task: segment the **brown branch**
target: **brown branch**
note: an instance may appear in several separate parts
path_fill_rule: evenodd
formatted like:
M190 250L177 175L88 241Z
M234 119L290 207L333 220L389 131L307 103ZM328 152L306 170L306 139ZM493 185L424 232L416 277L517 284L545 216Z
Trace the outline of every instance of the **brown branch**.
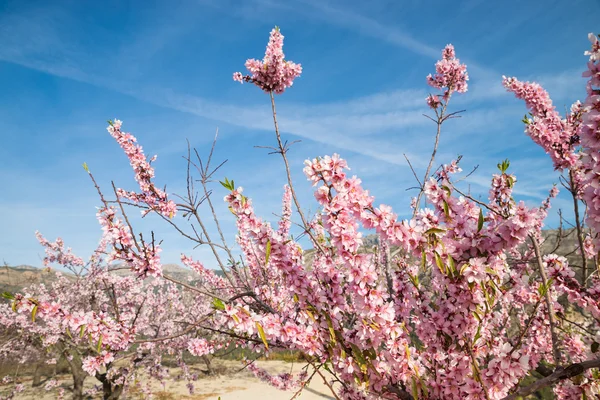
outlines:
M504 400L515 400L536 392L536 391L552 385L562 380L571 378L579 375L585 372L586 370L594 368L600 368L600 358L598 359L585 361L580 363L575 363L570 365L565 368L561 367L557 368L552 374L543 378L528 386L520 388L520 389L503 399Z
M317 369L314 369L313 373L310 376L306 381L302 383L300 388L294 395L290 400L294 400L295 399L301 394L304 389L310 382L314 376L317 372Z
M423 187L423 185L417 175L416 172L406 154L404 153L403 155L407 162L413 174L419 185L419 189Z
M476 377L476 379L479 383L480 384L484 394L486 400L490 400L487 387L483 381L478 363L472 350L471 343L467 342L467 349L469 354L475 371Z
M548 281L538 241L533 235L530 235L534 250L539 271L545 290L544 296L547 309L552 341L553 354L555 365L560 365L561 361L560 345L558 336L556 330L556 324L552 300L550 296L550 291L548 285Z
M195 287L164 274L161 276L166 280L182 286L197 293L205 295L222 301L225 302L226 300L214 294Z
M126 214L122 203L121 202L117 189L114 183L114 181L111 181L111 184L116 197L117 204L118 204L121 211L121 213L129 229L134 243L137 249L141 255L142 251L138 242L132 226Z
M151 342L160 342L169 340L177 338L183 336L192 331L209 318L213 316L214 312L213 311L201 319L180 332L169 336L160 337L156 337L151 339L144 339L136 340L132 343L136 344Z
M431 171L432 166L436 155L440 137L441 133L441 129L442 125L445 120L444 114L446 110L449 99L444 103L440 112L438 113L437 109L435 110L436 114L437 120L436 119L437 128L433 151L432 152L427 169L426 170L419 193L416 200L415 207L413 211L413 218L415 217L418 211L421 199L424 192L424 187Z
M271 90L270 95L275 131L279 149L278 153L280 153L283 159L285 166L288 183L293 200L304 227L305 232L310 236L312 240L320 251L325 254L324 250L312 233L309 225L303 213L292 182L291 173L288 160L286 155L287 151L286 145L282 143L281 137L278 126L274 96Z
M337 400L341 400L335 391L331 384L330 385L326 378L313 363L311 360L306 357L307 362L308 362L319 375L322 378L323 382L329 389L335 398Z
M510 355L516 350L517 350L530 327L532 323L535 319L535 314L536 314L540 304L540 300L538 300L535 305L531 315L527 322L525 327L524 328L521 332L517 340L509 354Z
M573 177L573 173L570 169L569 174L570 191L572 195L574 206L574 214L577 231L577 237L579 244L579 249L581 254L582 262L582 283L585 287L587 279L587 274L588 270L586 254L584 250L584 246L583 231L581 224L579 212L579 202L576 195L576 190Z

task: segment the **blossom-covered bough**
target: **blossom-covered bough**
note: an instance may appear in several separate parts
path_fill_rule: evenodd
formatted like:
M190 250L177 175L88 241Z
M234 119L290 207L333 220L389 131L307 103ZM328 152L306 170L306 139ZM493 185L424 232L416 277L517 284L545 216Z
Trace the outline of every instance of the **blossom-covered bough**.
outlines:
M45 265L58 264L74 273L69 275L56 272L57 279L53 282L28 286L23 294L3 294L11 301L10 305L2 304L0 310L4 341L0 350L1 358L26 363L35 358L53 365L62 359L66 362L73 378L72 397L79 400L98 391L104 399L116 399L132 388L150 395L150 385L140 385L139 377L143 377L164 381L168 376L167 369L162 364L163 357L170 357L187 371L183 356L186 351L194 355L201 356L215 352L213 347L202 347L196 329L188 329L211 313L210 299L186 295L173 284L159 280L142 280L126 271L131 268L107 265L101 254L107 243L103 241L88 263L71 253L60 240L51 243L38 233L39 242L46 248ZM63 398L66 394L65 388L57 385L56 379L53 384L45 386L47 390L55 390L57 397ZM84 385L87 376L95 377L100 383L98 387L85 390ZM187 379L191 391L196 377L186 371L182 378ZM17 393L24 388L17 384L14 389ZM193 309L197 312L191 318L188 309Z
M278 225L272 226L255 214L252 201L232 180L224 179L226 205L236 218L240 259L225 239L210 187L221 164L211 168L214 143L206 161L188 149L187 192L174 202L151 182L155 172L132 135L121 131L121 121L111 121L108 130L128 155L141 191L132 193L114 187L115 200L107 201L99 190L103 206L97 213L104 231L103 247L107 264L117 261L135 273L139 282L150 275L171 284L174 298L186 292L196 303L192 306L181 299L182 309L164 316L166 331L155 338L152 354L171 351L171 341L197 355L211 353L227 337L262 355L279 348L298 351L308 364L302 373L273 376L246 359L247 368L279 389L293 389L292 399L314 378L323 379L336 399L518 399L550 387L562 399L600 397L600 280L599 274L600 222L600 45L594 34L586 73L588 95L583 103L575 103L565 118L560 117L547 93L539 85L504 77L504 86L525 102L530 114L524 118L526 133L550 155L556 169L562 172L561 184L572 194L579 260L559 256L561 229L555 250L548 252L542 229L558 187L548 188L548 198L534 207L512 197L517 178L509 172L509 160L502 161L491 179L488 200L479 200L462 191L455 177L462 172L458 159L432 171L443 125L461 112L448 109L453 94L467 92L468 73L449 44L426 83L441 92L426 97L437 129L432 155L422 181L414 170L419 192L412 202L412 219L400 220L389 205L377 205L358 177L349 175L347 162L336 154L305 161L304 173L314 186L320 213L309 219L302 210L293 184L287 154L290 148L279 133L274 94L282 94L301 73L301 66L283 58L283 36L277 27L271 33L264 60L247 60L248 75L236 72L233 80L254 84L270 95L277 145L273 148L283 159L288 181L283 190L283 204ZM198 282L182 282L162 271L159 244L134 235L125 208L140 207L143 215L153 212L194 244L209 246L222 273L222 277L184 254L181 262L198 273ZM94 358L84 363L85 370L108 365L100 357L110 357L103 346L119 350L137 342L122 317L113 314L104 326L104 314L91 310L82 332L101 325L107 332L101 343L90 333L97 350ZM44 323L55 315L67 315L62 305L41 308L32 297L18 295L11 299L18 312L36 313ZM365 250L363 234L366 230L377 235L378 243L375 253ZM314 250L310 263L297 237L291 235L298 228ZM77 329L63 322L55 330L60 336ZM209 210L210 221L199 211L201 206ZM33 332L39 325L27 322ZM300 221L292 222L295 211ZM199 193L193 184L200 181Z
M488 201L483 203L461 192L451 177L461 171L456 161L442 167L430 178L443 122L457 115L447 109L452 94L467 92L467 68L459 62L451 45L445 48L428 83L443 93L429 95L426 102L435 113L437 131L434 148L419 194L413 202L414 214L412 220L400 221L389 206L374 207L372 197L361 187L359 178L347 176L347 163L337 155L306 161L305 173L317 188L315 196L323 212L304 227L318 251L310 268L304 264L296 243L255 218L249 201L236 189L227 199L238 216L239 240L251 270L265 269L282 283L269 286L288 289L288 293L276 293L284 306L294 299L294 310L282 309L277 316L262 316L279 319L287 313L287 322L301 332L311 332L311 341L299 340L275 328L266 336L272 341L284 341L331 367L341 387L339 394L345 398L517 398L551 385L561 399L597 395L600 389L598 348L600 283L598 276L598 216L600 209L600 160L598 39L591 35L588 92L585 104L575 103L566 119L560 118L546 92L539 85L519 82L516 78L505 78L504 85L527 103L532 118L525 117L526 131L551 157L557 169L565 172L564 186L572 193L582 266L579 281L564 257L541 253L543 223L558 188L550 188L548 199L533 209L513 199L512 192L517 177L508 173L508 160L498 165L500 173L493 176ZM376 231L381 245L377 256L362 253L361 228ZM401 248L401 256L390 259L390 246ZM587 228L580 218L580 205L586 206ZM568 319L568 314L586 316L582 324ZM421 195L425 196L431 208L419 209ZM540 375L544 376L528 387L522 382ZM287 168L286 149L279 147Z
M103 204L97 214L103 233L99 245L87 262L66 249L61 238L52 243L37 232L37 238L46 251L44 263L49 269L55 264L71 273L65 274L56 271L57 281L28 286L23 293L3 293L11 304L0 304L3 341L0 354L5 360L16 359L16 353L21 363L29 362L33 359L54 363L65 360L73 378L72 397L79 400L98 391L104 399L116 399L133 389L148 396L152 394L151 380L162 382L169 378L168 369L162 365L163 358L168 357L176 361L182 370L181 378L188 381L189 390L193 392L196 376L190 372L184 360L185 353L204 358L226 344L227 340L217 340L218 333L203 331L197 326L211 317L214 312L212 305L213 297L204 296L200 287L211 275L209 271L193 282L181 283L194 290L193 294L184 291L173 282L151 278L163 275L159 257L160 248L154 241L147 243L141 234L137 239L125 213L123 220L117 213L117 208L123 210L122 198L147 205L150 209L172 217L175 210L174 203L166 199L166 194L152 184L153 170L143 154L141 146L135 145L135 138L120 131L120 121L110 124L110 131L129 156L141 189L141 193L128 192L114 188L117 199L112 206L105 198L88 168L84 165L98 191ZM58 397L65 397L65 389L53 379L46 389L55 390ZM95 377L101 385L84 391L84 382L87 376ZM23 390L23 384L16 384L8 399ZM17 383L20 377L6 377ZM208 345L207 337L214 342Z

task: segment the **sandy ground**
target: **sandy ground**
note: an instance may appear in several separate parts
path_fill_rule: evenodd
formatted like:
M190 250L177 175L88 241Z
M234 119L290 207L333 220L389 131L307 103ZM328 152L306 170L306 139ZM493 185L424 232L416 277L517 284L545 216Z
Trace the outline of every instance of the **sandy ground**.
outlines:
M154 393L153 399L160 400L175 400L179 399L196 400L223 400L239 400L243 399L252 400L287 400L292 398L298 389L287 391L281 391L259 380L251 373L247 371L237 372L241 367L240 362L224 361L215 361L216 366L230 371L215 377L204 377L195 382L195 393L191 396L186 387L186 382L168 381L164 388L159 385L153 385ZM304 400L333 399L332 394L319 375L315 375L310 383L297 398ZM261 361L256 364L272 373L288 372L295 373L302 371L302 364L279 361ZM26 400L48 400L56 398L56 391L47 392L42 388L31 388L31 380L23 382L27 389L14 398ZM90 378L85 381L86 388L99 383L94 379ZM122 399L143 399L141 395L132 394L122 397ZM66 375L56 377L60 381L69 382L70 377ZM178 369L171 369L171 376L178 375ZM67 390L65 398L70 399L70 394Z

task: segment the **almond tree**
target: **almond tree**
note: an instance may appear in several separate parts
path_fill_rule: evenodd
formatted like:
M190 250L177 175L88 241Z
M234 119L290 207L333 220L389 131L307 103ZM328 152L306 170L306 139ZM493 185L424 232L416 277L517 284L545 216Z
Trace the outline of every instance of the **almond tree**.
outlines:
M549 154L573 200L582 270L578 277L566 258L542 251L544 221L559 188L548 188L548 196L540 205L530 206L512 196L517 180L507 159L498 164L498 172L492 176L487 201L463 192L456 175L462 172L458 159L433 170L443 125L461 115L449 108L454 94L467 92L468 73L449 44L426 82L436 91L425 99L437 128L432 154L422 180L413 169L419 192L412 202L412 218L401 221L390 206L378 205L339 155L325 156L306 161L304 171L315 190L320 213L309 219L302 210L293 184L287 154L291 146L280 136L274 96L285 92L302 72L300 65L284 59L282 32L277 28L272 31L264 60L247 60L248 75L234 73L234 80L256 85L270 96L276 139L274 151L282 157L288 181L283 190L283 207L277 228L256 216L251 199L231 180L220 182L228 191L225 202L236 218L240 260L224 238L210 188L219 167L210 168L214 145L206 161L188 151L187 191L177 203L153 183L154 169L133 135L123 132L121 120L110 121L108 130L127 154L139 186L137 193L113 187L115 200L107 200L97 188L102 202L98 215L104 234L101 250L106 263L120 262L136 274L138 284L151 275L184 289L201 305L181 309L180 318L166 313L164 320L169 332L145 331L144 338L157 334L159 344L149 353L158 355L190 333L204 335L186 343L195 354L210 353L216 342L206 332L230 337L252 350L267 354L277 347L301 352L311 367L295 377L288 374L273 377L251 363L249 368L261 378L283 389L298 388L295 398L317 374L327 383L336 399L515 399L551 386L558 398L592 398L600 393L598 346L600 339L600 279L598 275L598 250L600 246L600 44L593 34L588 69L588 97L561 119L547 94L539 85L505 77L504 86L525 102L531 113L525 117L526 133ZM14 308L45 321L61 320L60 333L71 338L81 331L77 344L91 347L80 367L99 376L119 353L136 361L148 346L129 352L145 326L133 330L131 322L145 319L118 301L110 315L110 289L100 309L86 309L81 318L65 305L22 295L12 297ZM223 278L183 254L181 261L199 274L200 282L192 285L163 273L158 242L134 235L126 210L130 206L156 215L196 245L208 245L223 273ZM294 211L299 216L298 226L316 252L308 264L299 239L291 236ZM130 369L106 370L106 381L126 387ZM375 254L363 251L363 231L375 232L379 242ZM210 228L199 211L202 205L209 209L216 232ZM199 173L200 193L194 188L193 168ZM585 318L583 323L569 318L572 311ZM333 376L332 382L324 376L324 370ZM162 304L158 295L152 304Z

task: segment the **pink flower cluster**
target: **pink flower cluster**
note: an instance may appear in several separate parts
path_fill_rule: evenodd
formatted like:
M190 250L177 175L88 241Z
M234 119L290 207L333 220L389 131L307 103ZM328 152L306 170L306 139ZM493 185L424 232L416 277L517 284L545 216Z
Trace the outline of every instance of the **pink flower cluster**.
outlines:
M123 223L117 216L114 207L105 207L98 210L97 217L104 233L102 244L104 246L109 245L112 249L108 259L109 263L116 260L120 260L126 263L130 268L134 272L140 277L145 277L149 275L157 277L162 275L162 266L159 254L162 250L159 245L153 243L149 244L144 242L138 243L132 236L130 228Z
M524 100L532 115L532 119L526 118L526 133L550 155L556 169L572 168L578 163L578 156L574 151L574 145L577 141L576 133L572 124L568 124L566 120L562 120L552 103L549 95L538 83L522 82L514 78L503 77L503 85L509 91L514 93L517 98Z
M276 375L272 375L265 370L259 367L254 363L251 362L247 364L247 369L253 373L259 379L281 390L290 390L302 386L307 376L307 371L300 372L296 378L291 373L284 373Z
M469 78L465 65L460 63L460 59L456 58L454 47L449 43L442 51L442 59L435 64L436 72L434 75L430 74L427 77L427 83L432 87L443 91L442 96L443 100L447 103L450 97L454 92L463 93L467 92L468 86L467 82ZM429 95L427 99L428 106L433 109L437 109L442 103L438 95Z
M45 342L49 344L57 343L64 332L69 336L77 335L87 341L98 344L98 348L105 349L101 357L89 357L84 363L84 370L88 365L90 372L93 365L95 371L113 360L113 351L127 349L133 340L134 331L119 321L116 321L104 312L97 313L93 311L72 311L56 302L40 301L28 296L16 295L13 308L20 314L34 314L44 322L49 330L45 331Z
M583 180L586 184L583 190L582 197L587 206L587 214L586 223L595 234L592 239L596 249L600 249L600 206L600 48L598 39L594 34L589 35L593 47L585 54L591 56L588 65L588 70L584 72L583 76L588 77L587 88L588 95L583 105L584 112L581 123L580 133L583 155L581 159Z
M85 262L81 258L73 254L71 248L64 249L64 241L58 237L54 243L50 242L46 239L36 230L36 237L40 243L45 249L46 256L43 261L45 266L48 266L52 263L56 263L64 266L70 269L83 266Z
M122 121L115 119L107 128L108 131L121 147L129 159L131 165L135 173L135 178L142 192L140 193L128 192L119 188L118 195L137 203L142 203L148 206L149 210L144 211L143 214L147 214L151 209L171 219L177 212L176 204L172 201L167 199L167 194L162 190L156 187L152 181L154 174L154 170L146 157L141 146L136 144L137 140L133 135L121 131Z
M359 178L346 176L347 162L336 155L306 161L305 174L317 187L315 195L324 213L313 223L316 253L309 269L298 253L298 243L280 234L254 215L251 201L238 188L225 198L238 220L238 242L243 250L256 295L277 314L265 313L246 305L226 305L225 312L232 330L257 337L259 323L269 343L301 350L307 354L330 359L339 377L346 382L362 382L361 386L347 387L339 393L350 399L383 395L389 386L408 386L417 375L434 398L483 398L482 384L471 375L472 363L466 346L470 345L482 371L482 379L491 398L500 399L550 351L550 340L543 306L532 318L530 330L523 333L522 343L516 348L508 342L506 323L510 307L517 303L524 308L540 300L536 287L514 278L523 272L510 270L504 253L514 251L531 235L538 234L549 205L531 209L513 201L511 194L516 178L505 173L497 176L488 207L504 214L491 213L484 217L484 226L479 226L480 208L465 198L452 196L450 176L461 170L456 161L444 166L437 177L426 184L426 196L436 209L420 211L412 221L399 221L389 206L373 207L373 197L361 187ZM387 259L359 252L362 241L360 227L376 231L383 242L403 248L406 252L391 275L391 296L382 271ZM426 287L418 285L419 266L409 263L412 256L421 259L425 266L433 266L431 283ZM416 335L422 344L419 350L412 345L411 335ZM494 287L506 286L502 295ZM284 211L290 198L284 195ZM475 344L467 340L479 336Z
M206 268L201 262L193 260L192 258L185 255L181 253L181 260L182 264L193 270L199 277L201 281L197 283L201 286L204 286L212 290L229 289L226 279L217 275L214 270Z
M270 37L263 60L249 59L246 61L245 66L252 75L246 76L239 72L233 73L233 79L241 83L245 81L253 83L267 93L273 92L279 94L283 93L288 87L292 86L294 79L300 76L302 72L302 68L300 64L296 64L290 61L286 61L283 52L283 36L277 26L270 32Z
M188 347L188 351L193 355L198 357L210 354L214 352L214 348L206 339L202 338L194 338L189 340Z
M0 359L24 362L43 362L54 365L59 358L66 358L74 374L83 371L111 384L103 386L105 397L109 397L108 388L126 385L136 379L136 370L144 368L150 377L158 377L162 354L180 355L190 348L199 354L202 346L219 350L220 344L208 343L208 339L196 339L197 331L186 330L188 323L197 324L196 316L189 313L189 308L199 313L198 320L211 312L211 298L185 296L175 285L158 280L143 280L131 275L125 276L113 272L103 256L107 236L115 235L119 240L128 237L127 229L117 223L112 226L108 226L101 245L89 261L72 275L56 274L56 279L46 284L38 284L27 287L24 293L10 295L11 304L0 304L0 332L6 340L0 346ZM45 263L58 262L63 266L73 266L72 258L80 259L69 253L70 257L64 257L64 246L61 241L51 243L38 234L38 238L46 250ZM192 374L187 374L185 380L192 380ZM51 383L47 389L57 391ZM152 338L152 342L144 342L144 338ZM141 343L133 347L136 340Z

